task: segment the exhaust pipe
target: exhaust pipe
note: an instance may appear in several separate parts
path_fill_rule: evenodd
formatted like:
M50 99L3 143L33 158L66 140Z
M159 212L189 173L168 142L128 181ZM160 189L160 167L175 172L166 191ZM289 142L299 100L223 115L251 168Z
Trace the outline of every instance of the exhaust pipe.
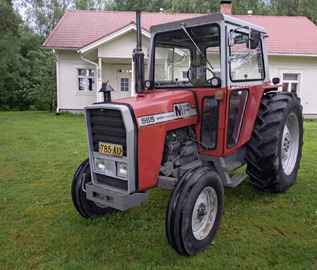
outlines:
M137 10L139 11L136 11L136 17L137 37L137 45L133 52L133 60L135 64L135 85L136 93L139 95L144 95L145 91L144 80L144 54L142 50L141 24L140 19L141 15L141 11Z

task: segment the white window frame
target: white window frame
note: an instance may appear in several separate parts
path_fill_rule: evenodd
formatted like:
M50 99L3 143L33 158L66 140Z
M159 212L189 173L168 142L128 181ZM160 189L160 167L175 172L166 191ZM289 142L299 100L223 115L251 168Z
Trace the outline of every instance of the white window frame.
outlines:
M97 85L96 72L97 72L95 67L91 66L77 66L73 67L75 68L76 92L78 94L88 95L90 94L95 95ZM86 80L86 86L87 88L89 78L93 78L94 80L94 85L92 90L85 89L83 90L79 90L79 78L85 78ZM79 74L79 70L82 70L80 69L90 70L94 70L94 76L80 75Z
M281 85L282 84L286 83L290 84L288 86L287 92L291 92L291 85L292 81L294 83L295 81L298 85L297 86L297 90L296 92L299 97L300 95L301 85L302 85L301 83L303 75L303 71L301 70L290 70L282 69L284 70L280 70ZM283 80L284 76L285 75L289 75L287 74L292 75L297 75L297 80ZM280 91L283 91L283 89L281 86Z
M118 92L125 93L131 93L131 85L132 75L131 75L131 79L130 76L120 78L120 85L118 87ZM130 68L123 68L121 67L116 69L116 72L120 74L132 74L133 73L133 70ZM127 85L124 86L125 91L122 91L122 81L123 79L127 79L128 80ZM127 86L128 88L125 87Z

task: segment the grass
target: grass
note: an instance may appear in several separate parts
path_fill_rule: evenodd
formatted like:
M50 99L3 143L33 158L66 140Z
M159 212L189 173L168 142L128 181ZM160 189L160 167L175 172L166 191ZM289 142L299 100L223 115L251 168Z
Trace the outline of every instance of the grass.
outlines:
M66 114L59 116L44 112L0 112L0 269L168 269L317 269L317 121L306 121L302 163L297 182L284 194L272 194L255 190L246 180L235 189L225 188L225 207L222 222L214 243L203 252L194 257L184 257L179 255L169 246L165 234L165 213L170 191L156 189L150 190L150 199L142 204L124 212L119 212L94 220L86 220L78 214L72 204L70 190L73 175L78 166L87 156L84 117Z

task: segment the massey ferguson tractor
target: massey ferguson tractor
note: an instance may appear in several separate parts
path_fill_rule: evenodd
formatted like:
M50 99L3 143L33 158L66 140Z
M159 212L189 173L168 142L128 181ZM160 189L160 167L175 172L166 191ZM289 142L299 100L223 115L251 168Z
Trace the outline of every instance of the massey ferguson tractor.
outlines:
M265 39L267 35L264 28L220 13L159 25L151 27L151 40L149 49L146 81L144 81L144 54L141 47L141 35L140 12L137 12L137 46L133 53L137 96L111 101L108 93L104 102L94 104L85 108L85 113L89 158L80 165L75 174L72 184L72 200L79 213L86 218L96 218L117 210L124 211L148 199L149 195L146 191L155 187L172 190L166 213L166 233L170 245L182 255L192 256L205 249L214 238L221 221L224 203L224 186L235 187L247 177L243 174L234 174L235 170L245 164L250 183L257 189L272 192L285 192L295 181L299 167L303 142L303 126L302 107L296 94L278 91L280 86L278 77L270 81Z

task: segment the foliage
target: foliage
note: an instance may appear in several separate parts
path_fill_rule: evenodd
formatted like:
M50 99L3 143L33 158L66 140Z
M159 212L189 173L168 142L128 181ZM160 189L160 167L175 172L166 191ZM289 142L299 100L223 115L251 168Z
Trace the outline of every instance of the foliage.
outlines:
M5 10L7 16L1 16L0 20L5 27L0 27L0 110L26 110L30 108L44 110L49 109L53 109L53 105L56 98L55 60L51 53L42 51L40 46L44 40L43 36L36 34L28 27L22 25L19 17L12 8L7 8L8 0L0 0L0 7L1 11Z
M74 0L74 8L80 10L102 10L106 8L107 6L107 1L99 0Z
M202 0L173 0L172 3L171 12L182 13L199 13L203 14L219 12L219 7L220 5L218 0L212 0L208 1Z
M26 25L32 25L35 32L46 37L47 37L57 24L64 14L67 8L70 8L73 0L28 0L29 4L26 12L27 12Z
M38 50L29 52L28 56L33 59L31 68L33 69L31 79L32 85L29 90L28 97L35 102L33 104L37 109L44 110L48 108L52 111L55 104L56 98L56 78L55 59L52 53L48 51Z
M72 204L70 189L73 175L79 165L87 156L84 122L84 116L65 114L59 116L46 112L0 112L0 182L0 269L176 269L317 269L317 184L316 179L317 169L316 144L317 130L317 121L305 121L304 147L300 170L296 182L285 194L273 194L256 190L246 180L235 189L225 188L225 202L223 219L213 244L203 252L192 258L180 256L169 245L165 235L165 212L171 191L156 189L149 190L151 199L127 211L114 213L95 220L87 220L80 216Z
M159 12L161 8L165 8L163 9L168 10L171 6L171 1L163 0L156 0L152 1L146 0L137 0L139 1L131 0L113 0L108 3L105 8L108 10L123 11L133 11L140 10L146 12Z
M20 23L20 19L18 15L14 13L12 5L11 0L0 0L0 15L1 13L0 20L0 33L10 32L11 33L15 36L17 35L19 23Z

